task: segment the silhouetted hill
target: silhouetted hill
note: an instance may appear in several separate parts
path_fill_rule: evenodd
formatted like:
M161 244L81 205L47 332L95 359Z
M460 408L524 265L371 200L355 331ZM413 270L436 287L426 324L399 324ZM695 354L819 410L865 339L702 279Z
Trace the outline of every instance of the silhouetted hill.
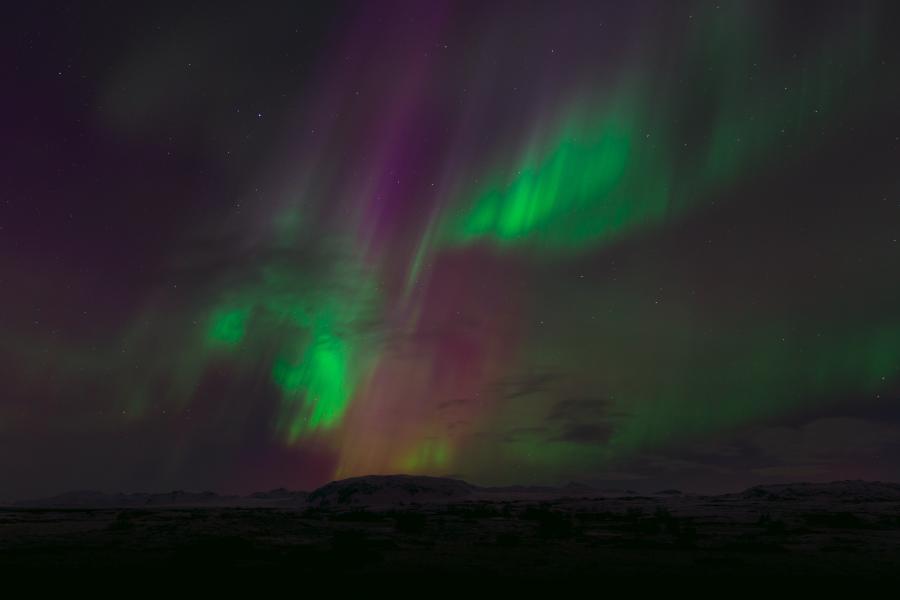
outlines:
M438 502L464 499L473 495L479 488L457 479L424 476L404 475L373 475L334 481L311 492L307 498L308 503L317 506L356 505L389 505L413 503Z

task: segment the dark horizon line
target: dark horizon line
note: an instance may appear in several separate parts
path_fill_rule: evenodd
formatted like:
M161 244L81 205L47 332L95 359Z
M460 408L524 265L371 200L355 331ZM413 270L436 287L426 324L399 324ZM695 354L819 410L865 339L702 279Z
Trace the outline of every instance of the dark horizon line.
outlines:
M462 482L476 491L495 492L542 492L564 491L571 488L579 488L583 491L592 491L600 493L620 492L625 496L681 495L714 497L741 494L757 488L778 488L794 486L827 486L850 483L877 485L900 486L900 482L877 480L855 479L842 479L823 481L794 481L779 483L768 482L748 485L731 491L711 492L696 492L678 487L662 487L656 491L638 490L627 487L608 487L573 480L561 485L533 484L516 484L493 486L475 484L459 477L400 473L363 475L332 480L312 489L294 489L283 486L243 493L229 493L210 490L178 488L167 491L108 491L92 488L76 488L45 496L11 499L0 499L0 508L23 508L20 504L54 500L77 494L96 494L100 496L145 496L158 497L177 494L212 497L223 499L263 499L261 495L279 492L287 494L312 494L330 485L357 480L375 478L387 479L400 478L426 479ZM34 505L27 508L41 508Z

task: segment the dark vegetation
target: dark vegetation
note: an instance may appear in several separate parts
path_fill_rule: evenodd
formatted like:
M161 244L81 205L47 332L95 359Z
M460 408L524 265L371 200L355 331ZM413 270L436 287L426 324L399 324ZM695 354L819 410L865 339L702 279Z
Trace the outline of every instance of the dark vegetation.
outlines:
M680 577L858 577L887 578L900 575L900 502L893 500L839 502L798 499L754 491L746 497L695 497L673 494L644 497L525 499L519 498L473 499L439 503L403 502L385 506L327 502L289 507L174 507L78 509L0 508L0 569L67 567L82 569L106 568L225 569L280 568L292 574L429 577L491 576L530 580L556 580L562 578L652 576L660 581ZM325 499L340 497L341 489Z

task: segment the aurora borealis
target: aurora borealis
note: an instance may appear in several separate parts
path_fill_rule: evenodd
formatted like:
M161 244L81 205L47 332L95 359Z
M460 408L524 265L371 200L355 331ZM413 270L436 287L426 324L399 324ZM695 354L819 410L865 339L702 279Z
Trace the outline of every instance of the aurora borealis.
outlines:
M0 495L38 494L75 488L252 490L280 486L305 488L346 476L398 472L457 476L483 484L593 482L637 488L675 485L713 491L764 481L900 478L900 47L896 40L898 8L889 2L392 2L255 5L72 6L40 3L20 8L3 26L4 140L0 194Z

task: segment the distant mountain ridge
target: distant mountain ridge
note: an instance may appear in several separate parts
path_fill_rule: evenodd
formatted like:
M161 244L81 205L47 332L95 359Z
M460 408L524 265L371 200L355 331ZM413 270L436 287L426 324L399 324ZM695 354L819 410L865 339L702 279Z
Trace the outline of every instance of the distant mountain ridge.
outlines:
M848 501L887 501L900 500L900 483L857 480L847 480L824 483L812 483L804 482L784 484L758 485L741 492L739 496L745 499L787 500L796 499L812 499L818 497Z
M6 506L26 508L100 508L249 506L254 507L298 507L329 508L460 502L471 500L500 500L505 498L626 497L637 495L636 491L602 489L575 482L559 487L520 485L497 487L481 487L456 478L398 474L394 475L370 475L333 481L309 492L280 488L245 496L221 495L210 491L194 492L179 490L166 493L108 493L89 490L73 491L50 497L12 502ZM900 501L900 483L853 480L822 483L798 483L757 485L738 493L716 495L717 498L768 501L814 500L818 499L857 502ZM689 494L669 488L651 495L658 497L678 497Z
M46 498L24 500L12 503L18 507L57 507L88 508L122 507L145 506L165 506L188 505L196 506L227 503L240 497L237 496L222 496L211 491L197 492L190 492L179 490L166 493L108 493L92 490L78 490L64 493Z

